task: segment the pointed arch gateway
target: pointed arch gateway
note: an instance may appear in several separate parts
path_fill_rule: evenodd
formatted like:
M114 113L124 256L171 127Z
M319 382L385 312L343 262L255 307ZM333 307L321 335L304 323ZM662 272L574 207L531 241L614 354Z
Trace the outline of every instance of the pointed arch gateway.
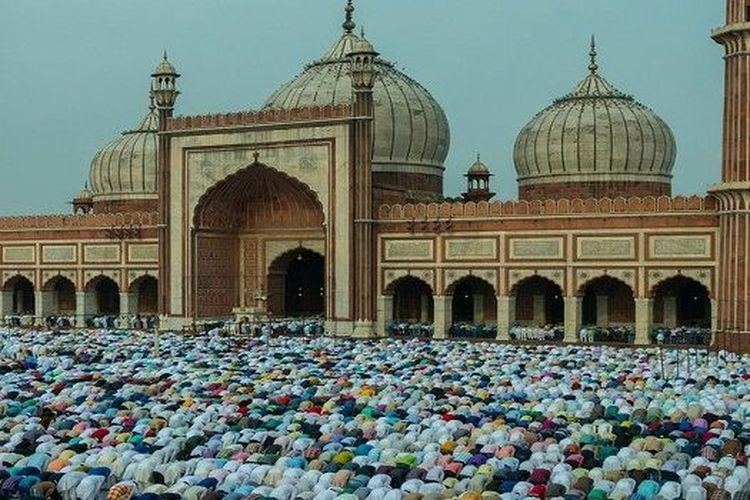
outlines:
M278 263L271 269L271 262L265 262L266 248L297 237L299 242L325 240L323 208L316 194L304 183L278 170L256 161L214 185L205 192L197 204L193 217L195 257L194 262L194 315L199 318L220 318L229 316L237 309L263 307L277 315L286 315L286 301L270 294L269 287L275 287L274 293L278 293L278 280L288 273L293 262ZM325 275L324 264L310 268L311 273ZM313 312L307 306L292 311L298 313ZM307 268L295 270L303 274Z

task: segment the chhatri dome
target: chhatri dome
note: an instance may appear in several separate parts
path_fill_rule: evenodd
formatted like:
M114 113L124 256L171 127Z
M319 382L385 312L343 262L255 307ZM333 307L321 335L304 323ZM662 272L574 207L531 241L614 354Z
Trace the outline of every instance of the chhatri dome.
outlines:
M443 166L449 149L450 137L448 121L442 108L424 87L397 69L389 61L379 58L375 61L379 72L373 88L374 112L374 152L373 169L378 183L377 173L403 173L435 176L437 182L431 184L437 191L441 191ZM341 37L319 60L307 65L302 73L276 91L265 103L264 108L293 109L303 107L344 104L352 101L352 87L347 56L362 39L354 33L355 24L352 19L353 6L350 0L346 7L346 16Z
M671 193L671 173L675 161L676 149L674 137L668 125L650 109L617 89L600 75L594 38L591 39L589 73L572 92L559 99L534 117L521 131L515 143L514 158L519 187L519 197L523 199L572 198L659 195Z

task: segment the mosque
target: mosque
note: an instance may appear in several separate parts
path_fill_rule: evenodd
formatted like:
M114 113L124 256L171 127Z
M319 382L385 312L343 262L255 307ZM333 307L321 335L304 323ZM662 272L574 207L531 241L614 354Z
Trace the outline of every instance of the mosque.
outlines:
M329 331L338 335L381 336L392 321L433 323L436 337L444 337L453 322L494 323L502 340L512 324L564 324L565 340L574 341L582 324L634 326L637 343L645 343L653 325L707 324L717 346L750 351L750 28L750 0L726 0L726 24L711 35L726 51L724 133L721 183L691 197L670 195L677 148L671 129L655 112L608 81L600 71L593 39L588 67L582 67L582 81L536 114L518 132L513 158L517 173L518 201L493 201L490 169L478 158L466 171L466 191L459 200L443 196L444 163L451 143L446 113L425 88L398 69L363 36L356 34L352 1L347 2L342 30L331 47L270 96L261 110L224 114L178 116L179 74L165 55L152 74L151 103L139 123L101 148L92 159L88 185L73 201L74 215L0 217L0 312L4 314L72 314L80 322L96 314L159 313L161 328L178 329L200 321L261 313L279 317L323 315Z

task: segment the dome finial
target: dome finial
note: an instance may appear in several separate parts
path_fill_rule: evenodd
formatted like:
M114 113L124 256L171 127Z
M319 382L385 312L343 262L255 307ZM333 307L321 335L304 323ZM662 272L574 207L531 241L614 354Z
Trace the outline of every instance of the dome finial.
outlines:
M342 26L346 34L351 34L356 26L353 20L353 13L355 9L353 5L353 0L347 0L347 4L345 8L345 20Z
M154 94L152 89L150 89L149 92L149 108L150 112L152 112L156 109L155 102Z
M591 34L590 49L589 55L590 57L590 63L588 67L589 70L592 75L596 75L598 70L598 65L596 61L597 54L596 47L595 34Z
M476 161L479 162L481 160L480 153L479 151L476 151Z

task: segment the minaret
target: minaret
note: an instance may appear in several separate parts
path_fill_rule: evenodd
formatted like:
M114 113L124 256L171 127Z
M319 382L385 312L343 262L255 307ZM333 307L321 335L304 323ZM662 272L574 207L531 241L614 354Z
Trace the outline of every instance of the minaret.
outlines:
M354 335L362 337L374 335L375 298L373 294L375 266L374 262L372 172L374 116L373 87L377 74L376 59L378 54L362 33L360 38L354 45L352 52L348 55L353 92L353 122L352 131L353 155L353 174L354 240L353 263L354 321ZM352 2L349 0L347 7L347 19L344 29L353 29L353 21L351 20Z
M169 241L170 199L169 195L170 177L170 159L169 155L170 145L169 137L165 134L168 120L173 114L178 92L176 82L180 76L168 59L165 51L162 59L155 69L152 75L152 85L151 92L159 117L159 132L157 174L158 207L159 211L158 243L159 272L158 309L160 315L168 315L170 311L170 263Z
M726 0L726 25L713 31L711 37L725 48L725 74L722 171L721 183L712 187L711 193L718 201L719 210L718 275L716 281L718 288L717 346L730 348L734 350L750 351L750 0Z
M488 201L496 194L490 191L490 179L492 174L487 166L481 161L479 153L476 154L476 160L470 167L465 175L467 178L467 191L462 194L465 201L479 202L482 201Z

